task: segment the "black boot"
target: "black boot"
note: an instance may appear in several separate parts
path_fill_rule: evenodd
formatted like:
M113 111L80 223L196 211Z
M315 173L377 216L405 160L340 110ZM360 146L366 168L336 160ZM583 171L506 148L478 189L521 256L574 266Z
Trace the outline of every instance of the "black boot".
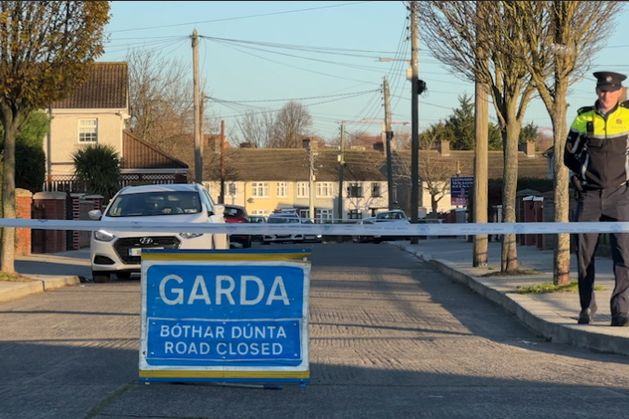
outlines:
M593 316L591 309L582 309L580 313L578 319L578 324L582 325L586 325L590 323L591 319Z
M617 315L613 316L612 315L611 326L618 327L622 327L629 326L629 318L625 315L619 314L621 315Z

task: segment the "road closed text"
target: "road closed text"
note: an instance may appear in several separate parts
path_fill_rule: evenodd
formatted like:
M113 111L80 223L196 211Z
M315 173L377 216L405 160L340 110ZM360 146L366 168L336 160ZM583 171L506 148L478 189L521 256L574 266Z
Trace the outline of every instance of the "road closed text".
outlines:
M171 358L215 360L234 359L283 359L287 360L298 359L300 355L299 334L300 322L296 320L278 321L260 321L212 322L195 320L177 321L166 319L149 319L150 328L154 331L149 334L151 353L147 354L149 359L167 359Z

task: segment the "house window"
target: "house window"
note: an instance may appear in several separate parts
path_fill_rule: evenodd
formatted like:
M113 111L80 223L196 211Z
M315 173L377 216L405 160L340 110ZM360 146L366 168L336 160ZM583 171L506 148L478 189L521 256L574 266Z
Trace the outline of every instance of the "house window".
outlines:
M97 119L80 119L79 122L78 131L79 135L78 139L79 143L96 143L98 139L97 130Z
M268 197L268 183L264 182L253 182L252 185L252 196L255 197Z
M310 218L309 211L309 209L299 209L298 214L301 219L305 220ZM315 211L316 213L316 210Z
M360 183L351 183L348 187L347 189L348 193L348 197L353 198L361 198L363 197L362 184Z
M331 197L332 195L332 183L330 182L317 182L317 197L324 197L322 198Z
M329 209L316 209L316 211L315 211L317 215L316 217L319 222L323 222L330 221L333 219L333 210Z
M371 196L374 197L380 197L382 196L381 189L381 184L379 183L371 183Z
M234 183L230 183L228 187L228 193L231 197L235 197L237 192L236 184Z
M297 185L297 197L300 198L305 198L309 196L309 183L307 182L298 182Z
M288 196L287 187L287 183L285 182L277 182L277 191L276 196L279 197L286 197Z
M350 209L348 213L348 218L351 219L362 219L362 212L357 209Z

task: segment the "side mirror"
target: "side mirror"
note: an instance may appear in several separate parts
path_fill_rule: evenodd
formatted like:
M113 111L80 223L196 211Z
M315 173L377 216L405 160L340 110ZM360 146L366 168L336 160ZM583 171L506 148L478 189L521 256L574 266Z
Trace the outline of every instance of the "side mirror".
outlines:
M92 220L100 220L102 216L102 214L101 210L90 210L88 213L88 217Z
M216 204L213 208L213 215L217 215L218 216L223 217L224 215L225 206L224 205Z

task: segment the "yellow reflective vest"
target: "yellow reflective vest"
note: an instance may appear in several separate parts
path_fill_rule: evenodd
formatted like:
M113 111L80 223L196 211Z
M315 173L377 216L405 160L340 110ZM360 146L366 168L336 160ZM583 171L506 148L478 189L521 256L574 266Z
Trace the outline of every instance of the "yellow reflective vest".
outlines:
M584 188L592 189L615 188L629 181L629 101L624 101L606 115L599 113L594 106L580 108L577 116L571 126L566 143L564 155L564 163L578 178Z

